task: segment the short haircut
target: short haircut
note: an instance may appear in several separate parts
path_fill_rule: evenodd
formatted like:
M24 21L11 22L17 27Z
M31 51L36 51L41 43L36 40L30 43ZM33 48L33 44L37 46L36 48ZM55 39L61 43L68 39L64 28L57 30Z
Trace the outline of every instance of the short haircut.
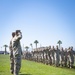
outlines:
M12 36L14 37L15 36L15 32L12 32Z
M19 31L20 33L20 30L16 30L16 35Z

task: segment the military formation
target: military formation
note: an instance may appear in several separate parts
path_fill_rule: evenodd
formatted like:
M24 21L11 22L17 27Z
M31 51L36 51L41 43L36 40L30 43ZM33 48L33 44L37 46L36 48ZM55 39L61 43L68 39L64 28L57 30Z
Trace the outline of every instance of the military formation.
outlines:
M23 55L24 58L30 60L43 63L48 65L52 65L58 67L66 67L73 68L74 67L74 63L75 59L74 61L75 54L75 50L74 52L73 47L71 47L63 49L63 46L62 48L58 48L58 46L54 47L53 45L53 47L49 46L50 47L43 47L32 50L34 51L29 52L25 52Z
M22 34L20 30L16 30L15 32L12 32L12 39L11 39L9 47L10 51L10 67L11 73L15 75L19 75L19 73L21 66L21 59L22 51L20 43L20 41L22 38Z
M58 67L66 67L73 68L74 67L75 57L75 50L74 52L73 47L65 48L65 50L62 46L60 49L57 45L55 48L54 46L50 46L37 48L32 50L31 52L27 51L22 52L22 50L21 46L20 41L22 38L22 34L20 30L16 30L15 32L12 32L12 37L10 41L9 50L10 48L10 66L11 74L18 75L19 75L19 74L21 67L21 56L22 54L22 58L25 59L37 62L40 62L48 65L52 65Z

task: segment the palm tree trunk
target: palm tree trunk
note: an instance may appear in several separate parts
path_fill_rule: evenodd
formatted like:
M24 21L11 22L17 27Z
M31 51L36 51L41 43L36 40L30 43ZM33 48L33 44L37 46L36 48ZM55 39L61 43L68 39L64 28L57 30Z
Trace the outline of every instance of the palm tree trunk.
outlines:
M59 50L60 48L60 43L59 45Z
M36 44L36 51L37 49L37 42Z
M33 45L32 47L32 52L33 50Z
M6 46L5 48L5 56L6 54Z

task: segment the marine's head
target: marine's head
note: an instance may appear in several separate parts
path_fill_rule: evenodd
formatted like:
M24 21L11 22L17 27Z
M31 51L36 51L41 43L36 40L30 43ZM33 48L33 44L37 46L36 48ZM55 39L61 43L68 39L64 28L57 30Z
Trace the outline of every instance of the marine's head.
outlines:
M63 51L63 47L61 47L62 52Z
M54 49L54 46L52 46L52 49Z
M57 44L56 49L58 49L58 45Z
M15 35L15 32L12 32L12 37L16 36Z
M51 46L49 46L49 49L51 49Z
M16 30L16 35L18 36L20 32L21 34L21 31L20 30Z

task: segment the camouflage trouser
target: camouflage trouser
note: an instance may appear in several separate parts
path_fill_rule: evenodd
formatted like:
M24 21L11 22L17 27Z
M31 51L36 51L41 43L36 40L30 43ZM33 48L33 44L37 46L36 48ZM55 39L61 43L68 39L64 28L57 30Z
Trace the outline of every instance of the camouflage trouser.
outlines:
M15 57L14 60L14 75L18 75L21 67L21 57Z
M55 60L55 66L57 66L58 68L59 64L59 60L60 62L59 57L56 57Z
M55 63L55 59L52 55L51 57L52 61L52 65L56 64Z
M68 67L71 68L73 67L74 63L74 57L69 57L68 60Z
M12 58L10 58L10 68L12 74L14 71L14 59Z

